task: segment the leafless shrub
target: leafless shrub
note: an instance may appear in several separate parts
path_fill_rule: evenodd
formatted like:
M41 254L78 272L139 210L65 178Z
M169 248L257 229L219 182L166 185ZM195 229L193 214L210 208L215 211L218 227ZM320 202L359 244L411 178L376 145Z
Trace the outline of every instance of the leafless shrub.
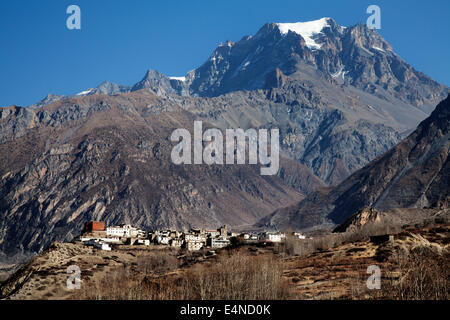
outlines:
M365 280L367 280L361 275L360 271L355 278L350 280L350 295L351 299L356 300L361 299L362 296L367 292L367 288Z
M198 266L189 272L186 278L189 295L190 299L223 299L227 300L246 299L255 300L278 299L289 298L289 292L282 279L282 269L278 261L273 256L264 256L252 257L239 253L221 257L216 263L207 267L203 265Z
M175 269L180 265L174 253L165 250L161 250L149 255L140 256L137 260L138 270L146 274L154 273L155 274L159 274Z
M287 235L285 241L284 245L284 249L286 254L291 256L295 255L298 256L302 256L313 253L317 251L324 251L342 244L342 236L339 234L332 234L328 235L322 236L312 239L299 239L291 235Z
M397 263L400 274L400 279L389 282L386 291L386 297L391 299L412 300L448 300L450 297L450 270L448 267L450 256L449 252L440 253L428 247L423 246L413 249L410 253L398 252L396 256Z
M281 265L274 257L264 256L251 256L239 253L233 253L222 256L215 262L206 264L196 265L179 276L140 276L124 268L118 270L101 279L84 286L75 298L80 299L125 300L131 299L136 300L169 300L173 299L182 300L194 300L205 299L209 300L220 299L229 300L238 299L249 300L286 299L290 297L288 286L283 282Z

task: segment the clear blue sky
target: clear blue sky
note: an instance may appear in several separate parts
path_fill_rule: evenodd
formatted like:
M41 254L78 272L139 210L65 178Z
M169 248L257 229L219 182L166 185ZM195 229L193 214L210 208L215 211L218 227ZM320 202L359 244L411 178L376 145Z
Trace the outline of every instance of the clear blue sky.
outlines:
M366 8L372 3L381 7L382 28L380 32L393 47L396 52L417 69L446 85L450 86L450 0L409 1L319 0L269 0L186 0L182 1L130 0L0 0L0 106L33 104L43 98L47 93L62 94L74 94L107 80L126 85L130 85L140 80L147 69L156 69L169 76L182 76L203 63L219 43L228 39L234 41L240 40L244 35L253 35L265 22L291 22L312 20L324 17L333 17L340 25L347 26L367 21ZM75 3L81 8L82 30L71 30L66 29L66 7Z

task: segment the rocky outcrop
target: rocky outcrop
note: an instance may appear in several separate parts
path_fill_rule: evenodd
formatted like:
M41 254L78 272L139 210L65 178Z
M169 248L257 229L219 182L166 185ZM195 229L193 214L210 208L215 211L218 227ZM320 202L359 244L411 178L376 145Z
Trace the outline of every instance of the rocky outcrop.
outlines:
M333 230L333 232L356 232L362 230L366 226L372 224L376 224L381 222L380 212L373 208L365 207L357 213L345 221Z

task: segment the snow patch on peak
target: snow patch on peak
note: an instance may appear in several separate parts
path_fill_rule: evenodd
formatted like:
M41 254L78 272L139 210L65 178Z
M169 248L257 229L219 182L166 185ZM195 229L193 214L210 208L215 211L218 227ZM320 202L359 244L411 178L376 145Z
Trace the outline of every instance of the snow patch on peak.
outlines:
M381 48L376 46L372 46L373 49L383 52L385 52L385 50Z
M184 82L186 81L186 77L169 77L170 80L176 80Z
M87 95L93 91L95 90L93 89L89 89L84 91L83 91L77 94L77 96L83 96Z
M291 31L300 35L304 38L307 46L312 49L320 49L321 45L315 42L313 38L315 35L320 34L323 29L330 26L329 22L330 18L320 18L322 19L311 21L306 22L288 23L276 23L281 33L282 34L286 34Z

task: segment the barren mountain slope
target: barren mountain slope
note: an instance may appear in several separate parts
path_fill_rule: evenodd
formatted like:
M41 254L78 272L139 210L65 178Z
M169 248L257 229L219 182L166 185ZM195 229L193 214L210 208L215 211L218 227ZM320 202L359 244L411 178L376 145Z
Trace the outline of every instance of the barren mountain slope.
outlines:
M277 228L290 227L301 229L313 227L323 224L339 224L365 206L370 206L377 209L404 208L420 208L432 206L448 207L450 194L450 171L448 154L450 146L450 96L437 106L429 118L423 121L413 133L389 151L353 174L347 179L336 187L322 190L309 195L308 197L292 207L281 209L266 217L258 224L262 226L269 226Z

